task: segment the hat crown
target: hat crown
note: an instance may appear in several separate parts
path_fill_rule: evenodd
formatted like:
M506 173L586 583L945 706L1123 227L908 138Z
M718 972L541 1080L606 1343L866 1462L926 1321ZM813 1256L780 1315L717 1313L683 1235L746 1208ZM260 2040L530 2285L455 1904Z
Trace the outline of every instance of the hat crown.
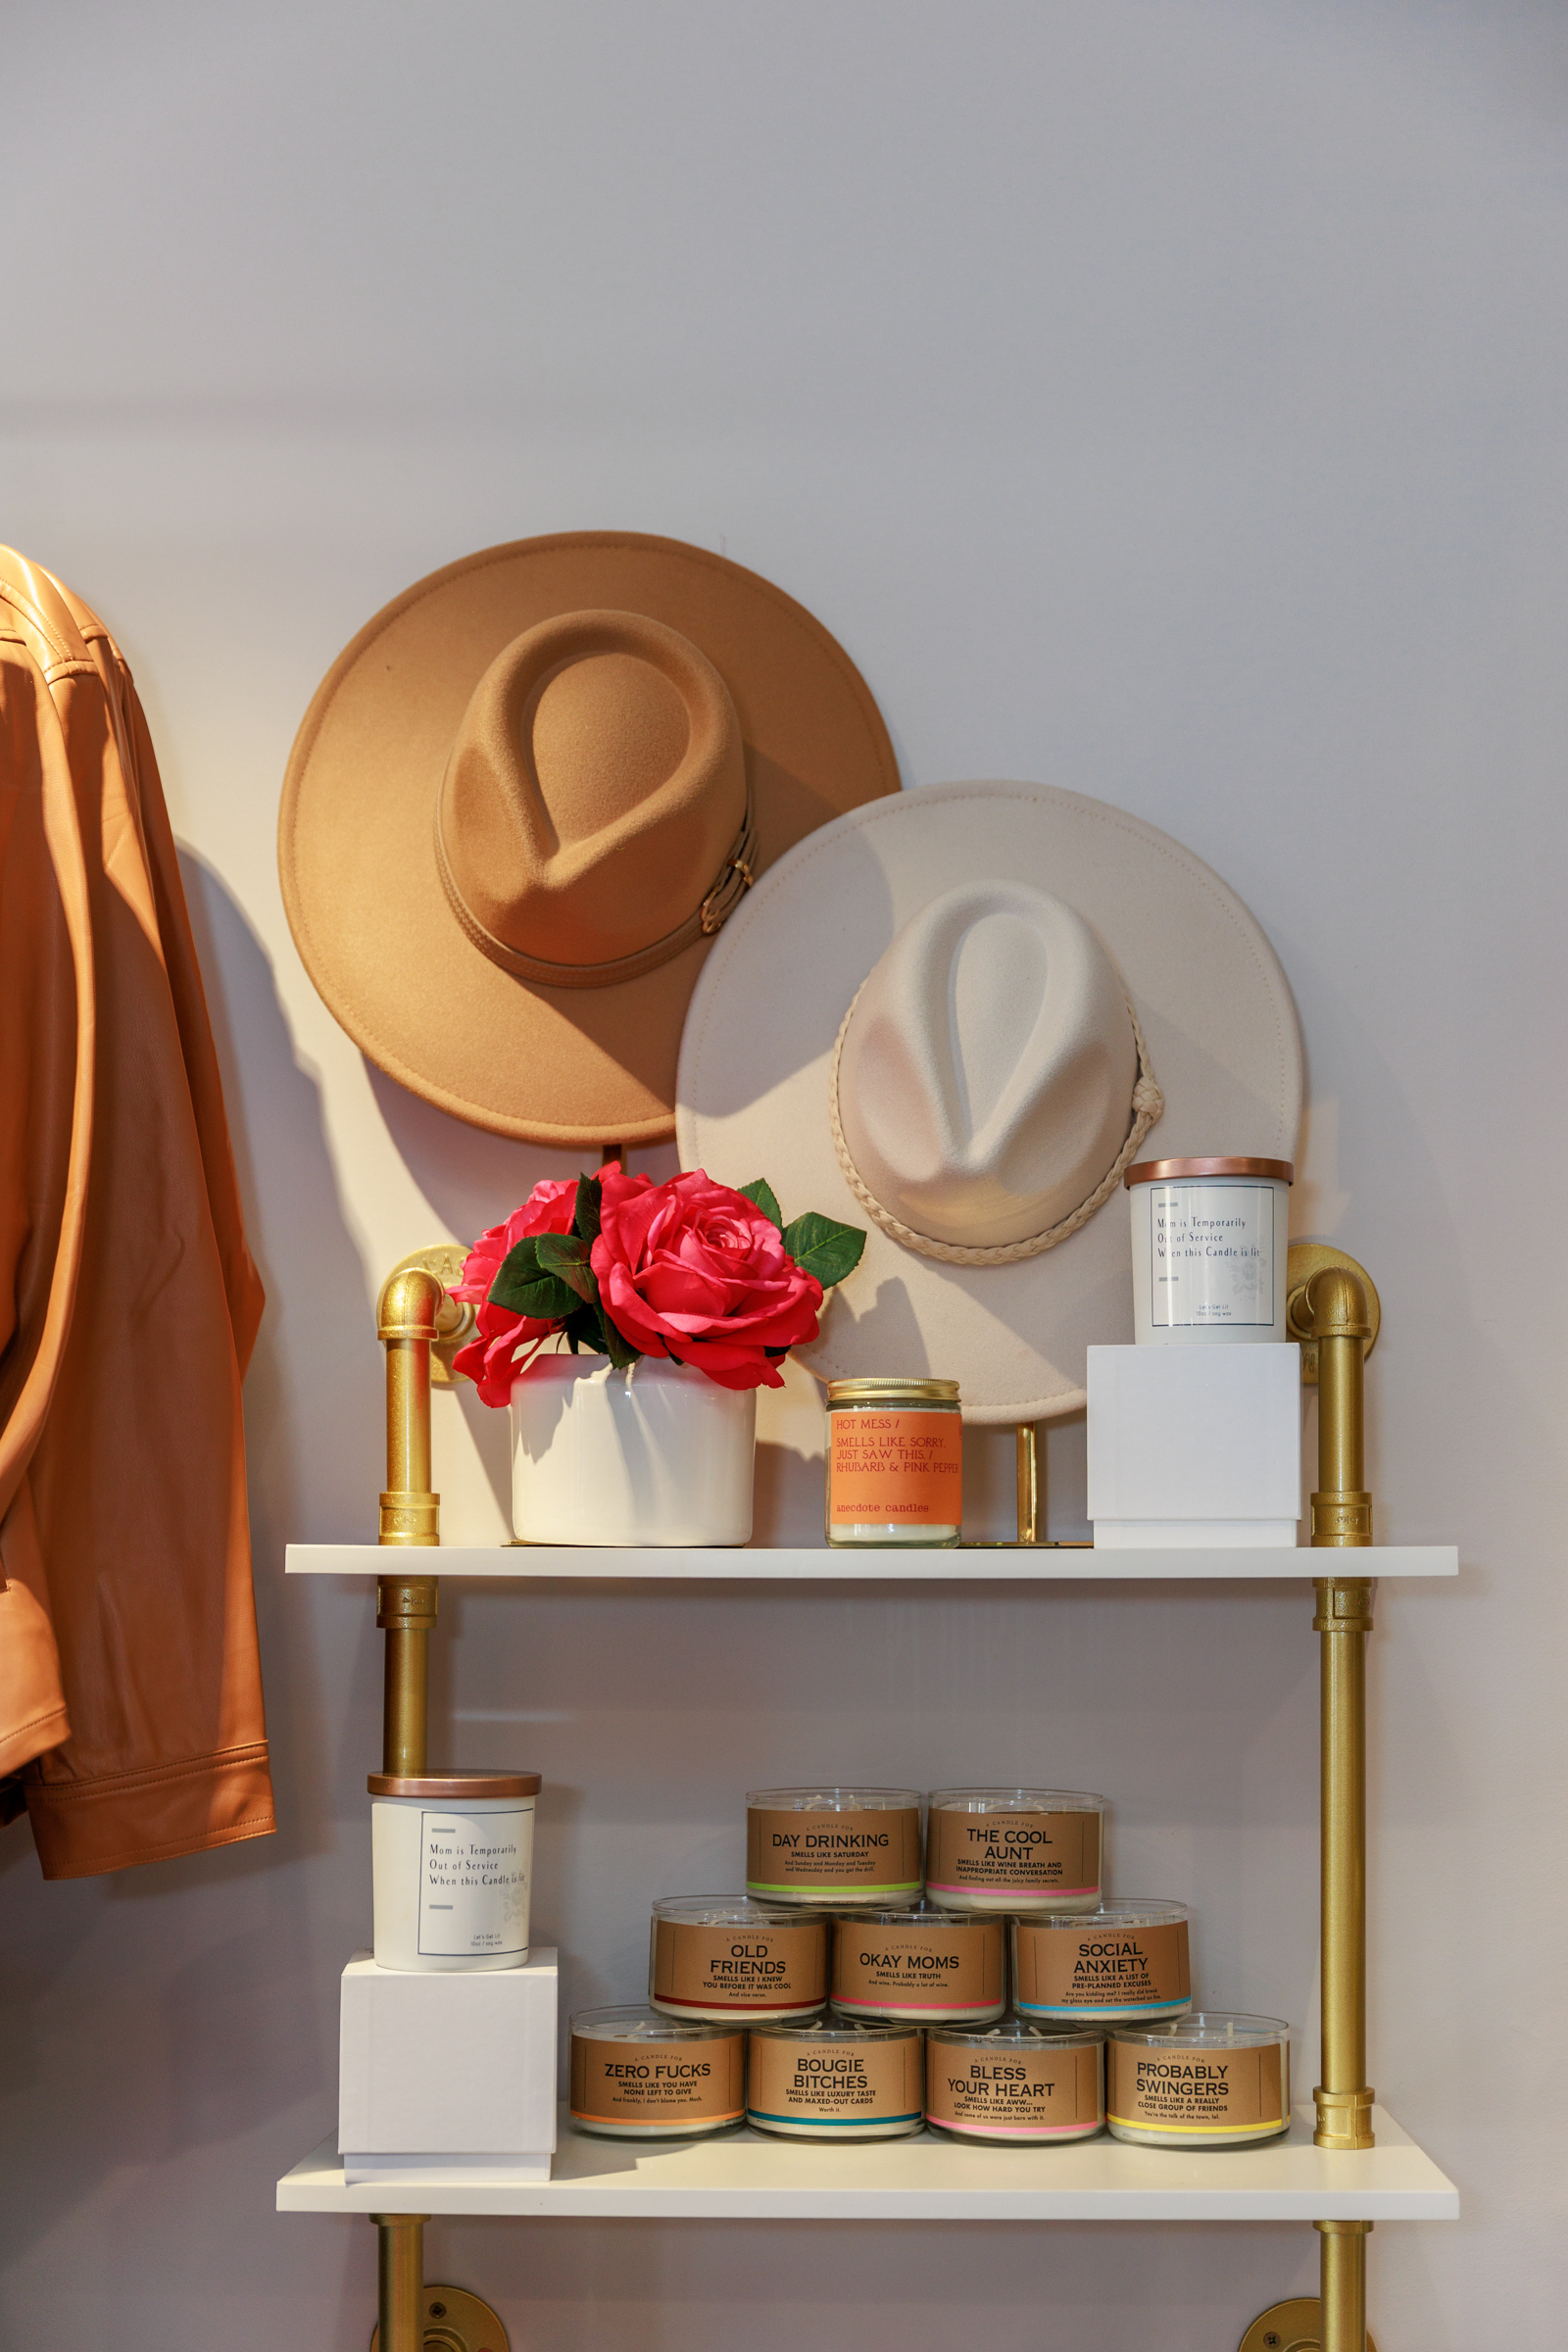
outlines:
M585 967L640 954L693 918L747 818L745 753L733 701L718 671L689 639L643 614L586 610L557 616L515 637L490 663L464 710L439 791L436 821L447 886L471 937L547 965Z
M1102 941L1081 915L1059 898L1021 884L988 881L959 886L932 901L899 932L865 981L846 1022L838 1067L838 1108L845 1143L865 1186L892 1217L934 1242L976 1247L1006 1246L1042 1233L1080 1205L1105 1175L1127 1139L1139 1076L1138 1046L1123 985Z

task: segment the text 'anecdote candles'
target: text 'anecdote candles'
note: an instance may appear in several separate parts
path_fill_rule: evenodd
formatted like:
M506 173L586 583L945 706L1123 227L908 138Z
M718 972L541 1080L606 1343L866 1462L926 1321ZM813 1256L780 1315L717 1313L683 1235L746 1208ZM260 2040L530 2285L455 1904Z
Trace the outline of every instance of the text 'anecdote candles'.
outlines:
M923 1884L919 1795L913 1789L823 1787L748 1791L747 1891L752 1897L810 1906L899 1902L918 1898Z
M711 2020L804 2017L818 2013L827 1997L828 1923L824 1917L734 1896L662 1899L654 1904L651 1934L650 2000L661 2011Z
M1013 1912L1087 1911L1100 1903L1104 1798L1089 1792L1015 1788L938 1789L929 1798L926 1883L928 1899L942 1908Z
M857 2016L904 2019L930 2024L954 2021L986 2024L1002 2017L1004 2007L1006 1923L1002 1917L957 1914L923 1904L907 1909L843 1911L835 1917L832 1997L835 2008Z
M455 1973L516 1968L527 1962L529 1946L531 1859L535 1799L541 1785L538 1773L461 1769L419 1776L370 1774L374 1958L379 1967L413 1973Z
M1188 1914L1182 1905L1126 1897L1107 1901L1093 1912L1015 1920L1013 1927L1014 2004L1021 2014L1034 2018L1104 2023L1128 2023L1182 2014L1191 2008Z
M694 2137L739 2125L745 2110L745 2029L675 2019L641 2007L619 2006L577 2012L570 2020L569 2113L578 2130L607 2137Z
M1013 2017L983 2033L934 2027L927 2034L926 2113L929 2124L958 2136L1019 2144L1041 2144L1086 2138L1104 2128L1103 2042L1098 2033L1034 2025Z
M1290 2115L1289 2029L1283 2020L1231 2013L1196 2012L1144 2028L1110 2028L1108 2039L1107 2122L1112 2136L1140 2144L1187 2148L1235 2146L1276 2135L1287 2129Z
M837 2141L904 2136L923 2128L922 2033L917 2026L838 2018L831 2013L820 2023L755 2028L749 2036L748 2120L754 2126L779 2135Z

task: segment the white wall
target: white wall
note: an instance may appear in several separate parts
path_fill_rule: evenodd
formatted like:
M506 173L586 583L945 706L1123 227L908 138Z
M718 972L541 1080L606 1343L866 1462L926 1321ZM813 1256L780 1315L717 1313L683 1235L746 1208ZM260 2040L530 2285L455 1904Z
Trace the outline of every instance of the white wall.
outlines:
M259 1596L283 1833L273 1840L85 1883L43 1886L21 1828L2 1841L3 2337L63 2352L363 2346L373 2302L369 2229L271 2213L272 2180L331 2125L337 1969L366 1931L378 1644L362 1592L282 1585L285 1539L368 1536L379 1478L375 1284L406 1249L472 1232L566 1162L463 1129L369 1072L312 993L282 919L271 844L291 732L330 658L377 606L431 566L512 535L619 524L716 545L800 596L841 636L883 705L910 785L973 773L1041 777L1090 791L1167 827L1215 864L1261 917L1297 989L1311 1061L1300 1228L1339 1237L1376 1272L1387 1317L1371 1379L1381 1533L1461 1543L1460 1584L1383 1592L1374 1658L1373 2080L1463 2188L1465 2221L1377 2231L1372 2313L1382 2352L1553 2343L1561 2207L1558 1974L1563 1928L1562 1252L1551 1214L1564 1162L1563 767L1568 736L1568 23L1521 0L1226 5L1226 0L914 0L181 5L58 0L5 13L0 108L8 194L0 338L0 534L66 577L118 630L145 696L186 861L270 1310L249 1391ZM1313 1998L1315 1652L1303 1593L580 1596L450 1591L437 1680L457 1757L536 1763L550 1781L538 1904L565 1951L572 1999L636 1995L648 1897L736 1877L744 1787L834 1768L913 1782L1052 1777L1115 1796L1120 1879L1194 1899L1205 1993L1309 2024ZM1001 2352L1222 2352L1259 2306L1315 2278L1309 2230L765 2228L434 2225L432 2269L494 2294L527 2352L936 2352L980 2337ZM485 1461L455 1405L441 1432L449 1534L495 1524ZM817 1490L794 1419L765 1457L770 1526L810 1525ZM1075 1508L1063 1433L1057 1524Z

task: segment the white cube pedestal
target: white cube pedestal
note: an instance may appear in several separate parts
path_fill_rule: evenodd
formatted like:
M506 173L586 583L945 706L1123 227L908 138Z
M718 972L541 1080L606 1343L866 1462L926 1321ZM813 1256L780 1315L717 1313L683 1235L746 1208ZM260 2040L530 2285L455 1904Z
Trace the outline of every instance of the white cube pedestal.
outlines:
M453 2185L549 2180L556 2135L558 1970L556 1949L535 1945L528 1963L517 1969L452 1974L403 1972L378 1968L369 1953L357 1953L344 1970L341 1990L339 2144L348 2185L437 2172Z
M1300 1350L1286 1344L1243 1346L1102 1346L1088 1348L1087 1399L1088 1509L1097 1547L1295 1546L1301 1504Z

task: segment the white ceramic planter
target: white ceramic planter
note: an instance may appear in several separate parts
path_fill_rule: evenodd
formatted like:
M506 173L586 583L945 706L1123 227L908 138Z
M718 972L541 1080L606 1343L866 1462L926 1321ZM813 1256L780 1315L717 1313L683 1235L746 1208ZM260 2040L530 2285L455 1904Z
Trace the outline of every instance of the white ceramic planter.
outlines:
M540 1355L511 1389L514 1533L519 1541L539 1544L636 1546L734 1545L747 1543L752 1531L756 1393L723 1390L701 1373L653 1356L616 1371L602 1356Z

